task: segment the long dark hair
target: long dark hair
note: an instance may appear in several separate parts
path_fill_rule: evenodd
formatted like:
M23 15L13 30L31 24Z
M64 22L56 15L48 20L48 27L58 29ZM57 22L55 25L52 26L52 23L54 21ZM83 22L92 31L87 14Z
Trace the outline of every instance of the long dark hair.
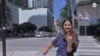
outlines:
M72 24L70 25L73 25L73 23L71 19L64 19L62 23L62 27L61 25L62 29L64 24L67 20L68 21Z
M73 23L71 19L64 19L64 20L61 27L62 27L62 28L64 32L64 34L68 33L70 36L75 37L76 35L76 33L73 28ZM71 23L72 27L72 29L68 32L65 31L63 27L63 26L66 21L69 21Z

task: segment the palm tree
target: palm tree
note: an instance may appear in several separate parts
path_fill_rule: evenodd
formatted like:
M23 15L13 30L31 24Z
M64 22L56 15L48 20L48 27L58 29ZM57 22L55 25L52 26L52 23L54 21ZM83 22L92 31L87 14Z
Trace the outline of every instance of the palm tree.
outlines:
M61 9L61 14L60 12L61 19L65 19L70 17L71 16L70 9L68 5L65 5L64 8Z
M59 20L59 24L58 24L60 27L65 19L69 19L71 16L71 14L70 9L68 4L66 4L61 10L60 17L62 18Z

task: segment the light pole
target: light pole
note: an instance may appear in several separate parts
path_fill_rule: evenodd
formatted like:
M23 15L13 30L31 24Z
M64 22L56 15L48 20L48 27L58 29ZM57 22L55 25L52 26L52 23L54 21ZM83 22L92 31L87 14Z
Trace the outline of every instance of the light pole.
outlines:
M6 40L5 33L6 27L2 27L2 44L3 52L3 56L6 56Z
M7 29L5 27L5 23L4 25L5 21L5 4L6 4L5 0L1 0L2 5L3 7L2 6L3 11L2 24L2 46L3 56L6 56L6 38L4 34L5 34L5 31L3 30Z

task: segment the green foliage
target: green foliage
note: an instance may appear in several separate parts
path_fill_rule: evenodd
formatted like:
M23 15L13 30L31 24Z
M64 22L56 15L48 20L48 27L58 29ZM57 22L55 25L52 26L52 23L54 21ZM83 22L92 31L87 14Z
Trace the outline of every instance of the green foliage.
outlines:
M22 31L26 32L30 32L30 31L34 32L37 28L36 25L29 22L26 22L20 25Z
M17 32L20 33L20 30L21 28L19 24L13 24L13 32Z
M61 26L63 25L63 21L66 19L60 19L58 25Z
M66 17L67 18L71 17L71 14L70 9L68 5L65 5L65 7L61 9L61 14L60 12L61 19L64 19L64 14Z
M38 31L41 31L52 32L52 28L51 30L50 28L46 26L41 26L43 27L40 27Z
M29 22L26 22L19 25L20 24L13 24L13 31L16 32L20 33L25 32L23 33L28 32L33 32L38 28L35 26L36 25Z

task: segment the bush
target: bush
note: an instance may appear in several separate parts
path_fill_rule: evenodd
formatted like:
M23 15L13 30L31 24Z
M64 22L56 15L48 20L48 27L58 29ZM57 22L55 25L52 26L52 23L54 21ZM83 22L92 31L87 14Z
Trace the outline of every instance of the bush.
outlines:
M43 27L40 27L38 31L41 31L52 32L52 28L51 30L50 28L46 26L41 26Z

